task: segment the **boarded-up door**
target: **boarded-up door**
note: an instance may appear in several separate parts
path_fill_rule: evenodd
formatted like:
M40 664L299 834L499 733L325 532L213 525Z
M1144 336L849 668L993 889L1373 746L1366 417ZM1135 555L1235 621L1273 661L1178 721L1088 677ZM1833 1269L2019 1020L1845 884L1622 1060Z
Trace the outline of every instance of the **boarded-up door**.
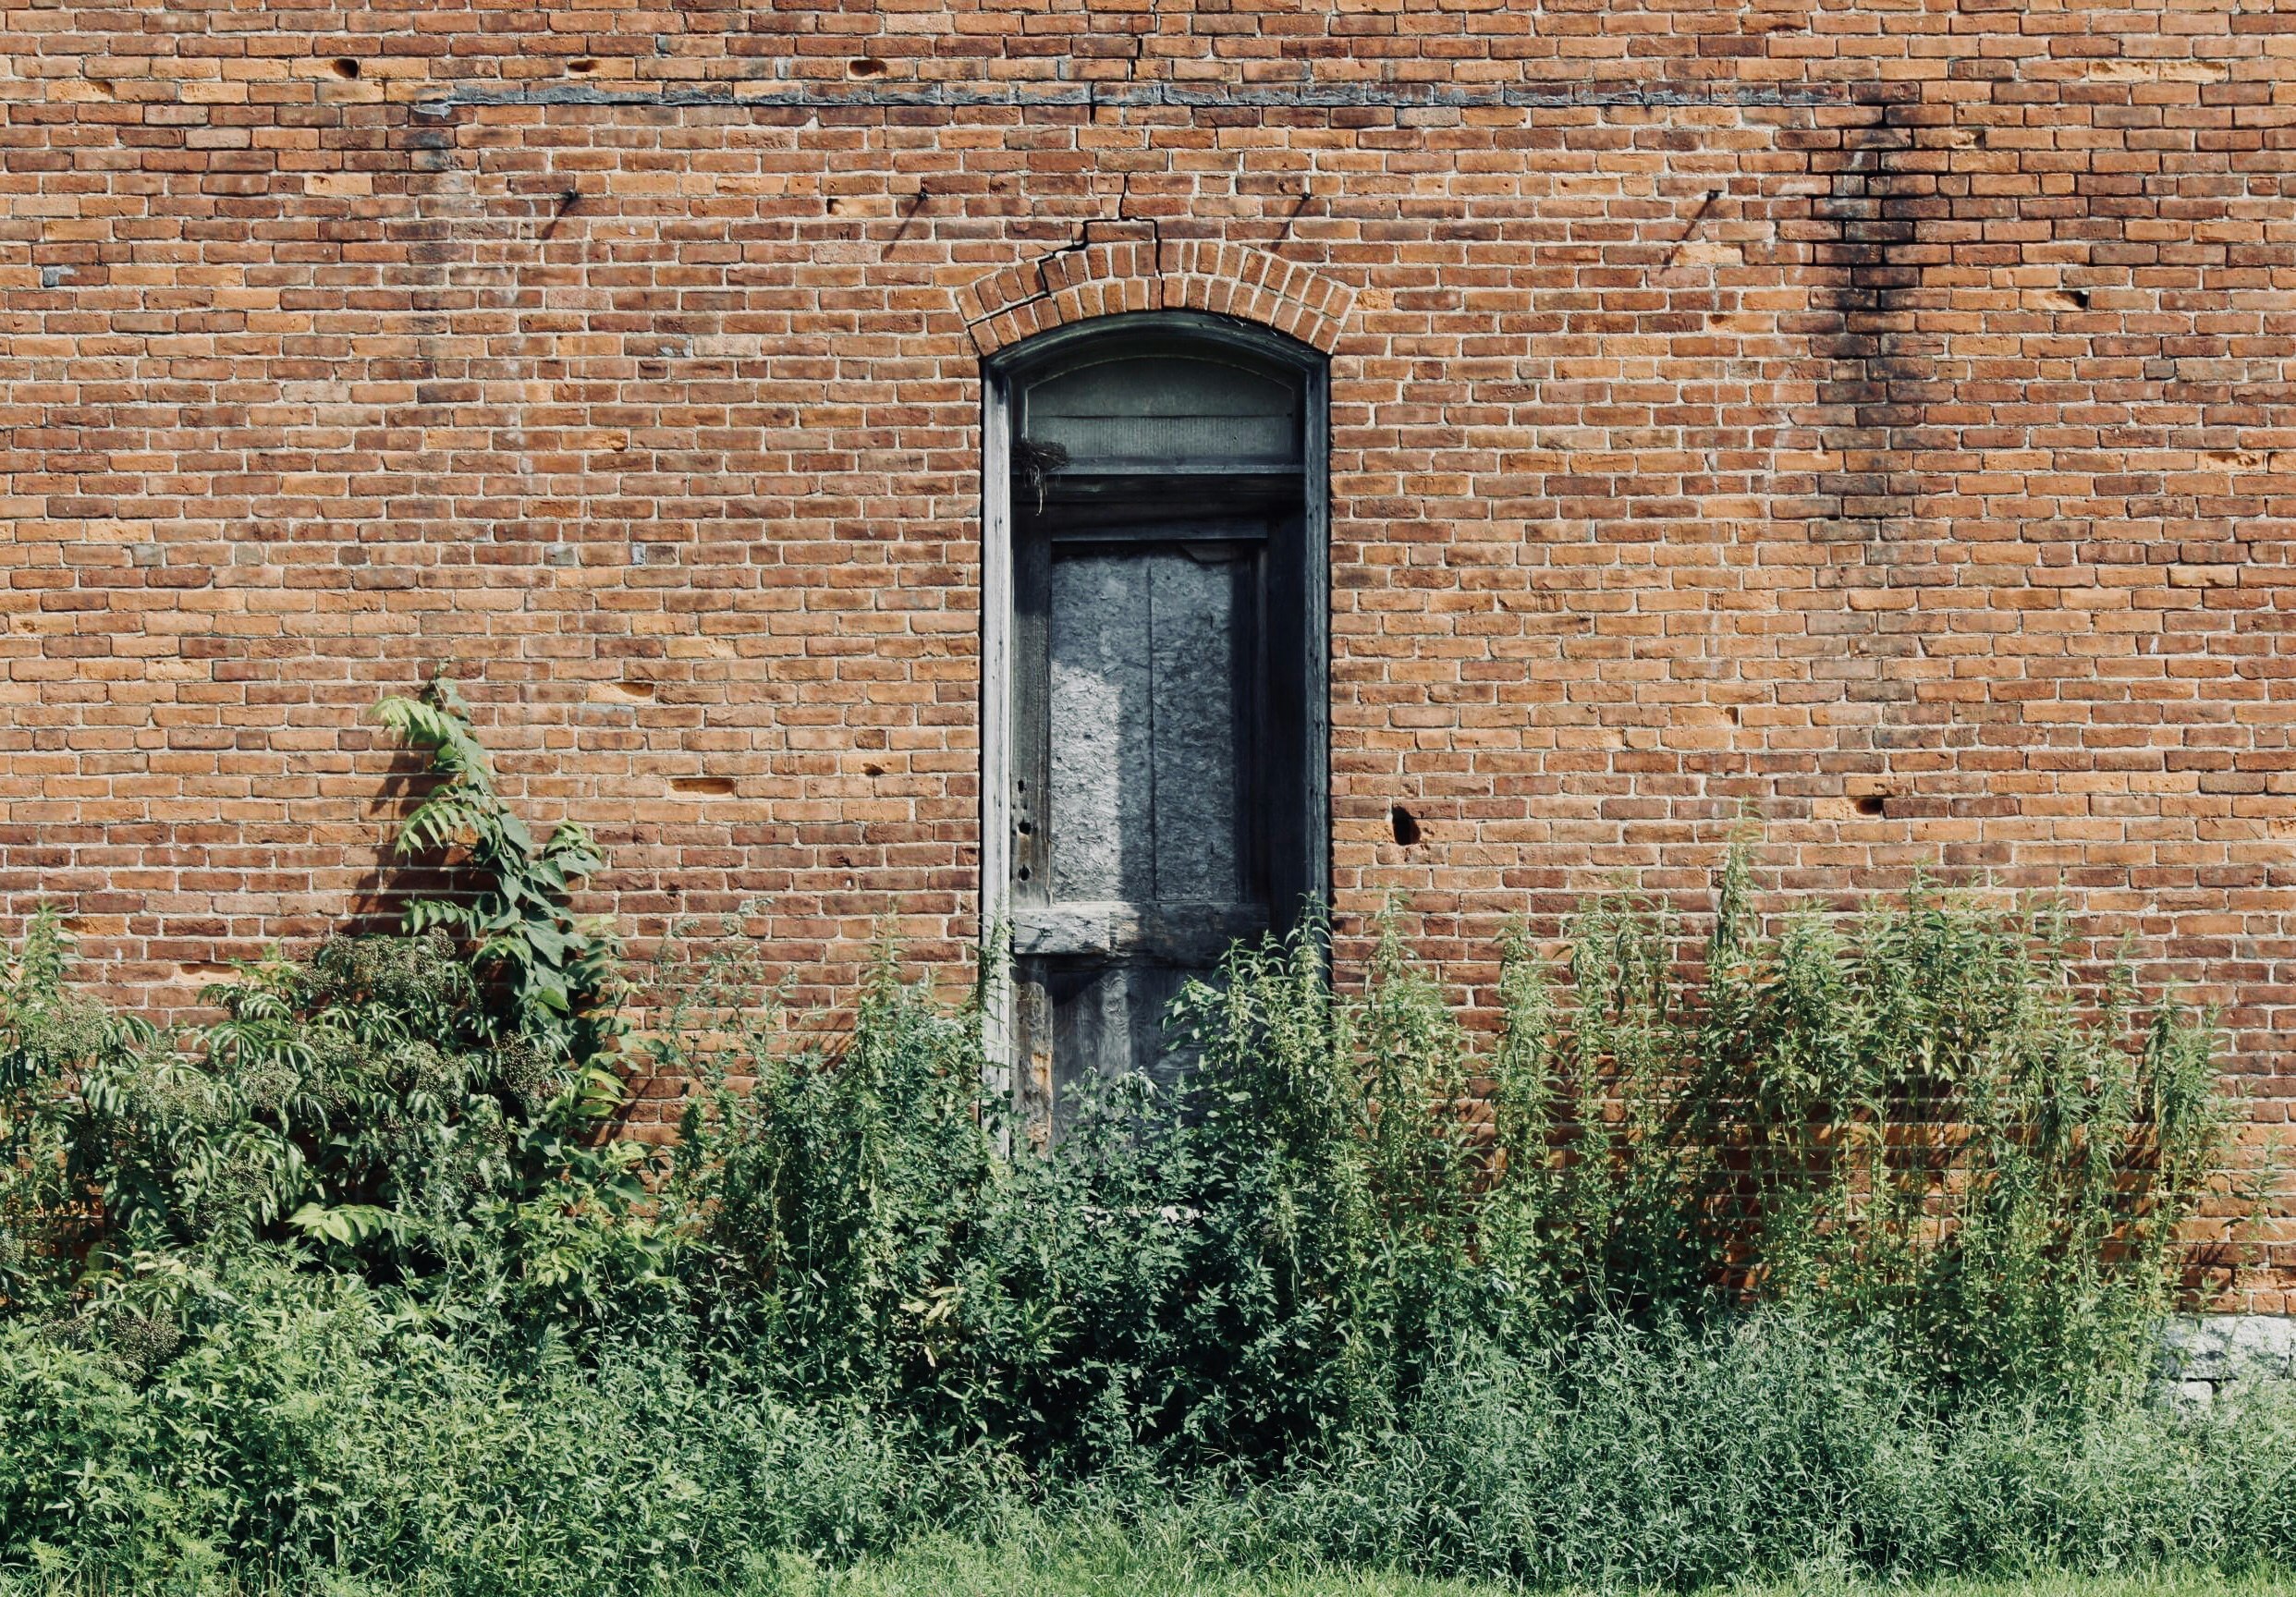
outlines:
M1138 1071L1169 1081L1189 1065L1164 1028L1168 1004L1191 977L1211 977L1230 944L1287 923L1319 885L1323 845L1320 721L1311 685L1322 682L1322 630L1309 612L1303 483L1305 380L1220 349L1134 344L1049 370L1018 387L1014 473L1010 883L1020 1096L1048 1130L1068 1121L1095 1079Z
M1050 1082L1056 1121L1071 1111L1088 1077L1143 1070L1168 1080L1184 1062L1164 1043L1162 1017L1188 977L1210 975L1228 943L1271 925L1265 874L1253 869L1252 747L1263 713L1257 616L1265 540L1264 524L1146 524L1118 529L1131 537L1041 538L1022 569L1024 608L1042 626L1044 675L1032 718L1042 729L1041 780L1023 813L1027 844L1017 866L1032 909L1017 927L1030 1039Z

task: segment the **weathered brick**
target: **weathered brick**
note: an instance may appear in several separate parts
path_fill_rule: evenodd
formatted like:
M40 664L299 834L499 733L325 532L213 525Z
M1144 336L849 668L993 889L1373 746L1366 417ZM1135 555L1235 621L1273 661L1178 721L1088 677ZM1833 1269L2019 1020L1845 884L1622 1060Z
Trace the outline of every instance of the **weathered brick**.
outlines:
M1387 3L1059 10L959 0L931 9L664 7L515 0L436 9L358 0L258 11L66 4L0 17L0 911L64 903L106 980L162 1007L184 1004L218 962L370 906L405 766L363 717L373 699L451 662L531 808L593 825L617 862L596 895L648 946L678 913L757 903L756 931L832 990L885 918L926 957L952 956L978 929L980 357L1067 320L1170 305L1260 319L1330 355L1334 863L1343 928L1397 891L1475 985L1501 924L1627 874L1664 891L1690 884L1749 813L1765 823L1775 889L1853 896L1918 862L2082 896L2147 965L2224 1004L2261 1124L2285 1121L2296 916L2290 341L2296 318L2286 136L2260 116L2296 72L2282 24L2249 6L1552 4L1463 10Z

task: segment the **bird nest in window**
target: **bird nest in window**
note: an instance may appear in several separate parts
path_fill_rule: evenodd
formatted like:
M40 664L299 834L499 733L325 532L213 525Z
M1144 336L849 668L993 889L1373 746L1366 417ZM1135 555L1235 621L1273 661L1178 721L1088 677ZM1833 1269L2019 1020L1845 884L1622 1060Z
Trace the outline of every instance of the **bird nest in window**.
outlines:
M1069 465L1071 457L1068 449L1058 443L1021 438L1012 445L1012 462L1014 470L1035 494L1037 510L1040 514L1044 507L1048 484L1052 476Z

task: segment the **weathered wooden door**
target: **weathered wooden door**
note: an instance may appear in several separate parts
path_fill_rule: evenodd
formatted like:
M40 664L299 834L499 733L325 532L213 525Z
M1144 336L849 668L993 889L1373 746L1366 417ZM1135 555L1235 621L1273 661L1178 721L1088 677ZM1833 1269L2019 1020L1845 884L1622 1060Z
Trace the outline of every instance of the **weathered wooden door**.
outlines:
M1015 1030L1022 1100L1047 1131L1068 1121L1095 1078L1139 1071L1169 1080L1188 1064L1164 1027L1166 1008L1188 979L1212 976L1229 945L1288 922L1322 883L1322 628L1308 608L1305 414L1310 385L1301 372L1239 357L1234 347L1138 335L1018 385L1014 457L1008 905L1015 958Z
M1211 974L1227 945L1272 925L1268 881L1255 867L1252 754L1265 713L1258 619L1266 540L1264 522L1143 521L1033 540L1020 568L1021 611L1043 645L1024 690L1036 747L1016 798L1015 901L1029 907L1016 920L1026 1037L1040 1072L1048 1074L1056 1122L1066 1117L1088 1075L1142 1070L1168 1079L1180 1062L1164 1044L1162 1018L1186 979Z

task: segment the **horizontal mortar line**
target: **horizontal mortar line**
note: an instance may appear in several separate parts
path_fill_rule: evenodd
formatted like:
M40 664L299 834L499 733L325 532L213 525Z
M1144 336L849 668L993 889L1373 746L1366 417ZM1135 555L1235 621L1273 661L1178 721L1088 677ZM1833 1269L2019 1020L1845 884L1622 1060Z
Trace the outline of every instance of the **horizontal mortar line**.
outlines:
M1198 88L1175 84L1009 86L934 84L855 88L750 82L625 89L577 84L515 86L462 85L412 102L416 113L434 116L459 107L535 105L749 107L816 110L861 108L1227 108L1534 109L1593 106L1679 106L1809 107L1853 103L1858 91L1854 86L1727 84L1699 87L1597 82L1472 89L1441 85L1361 84Z

